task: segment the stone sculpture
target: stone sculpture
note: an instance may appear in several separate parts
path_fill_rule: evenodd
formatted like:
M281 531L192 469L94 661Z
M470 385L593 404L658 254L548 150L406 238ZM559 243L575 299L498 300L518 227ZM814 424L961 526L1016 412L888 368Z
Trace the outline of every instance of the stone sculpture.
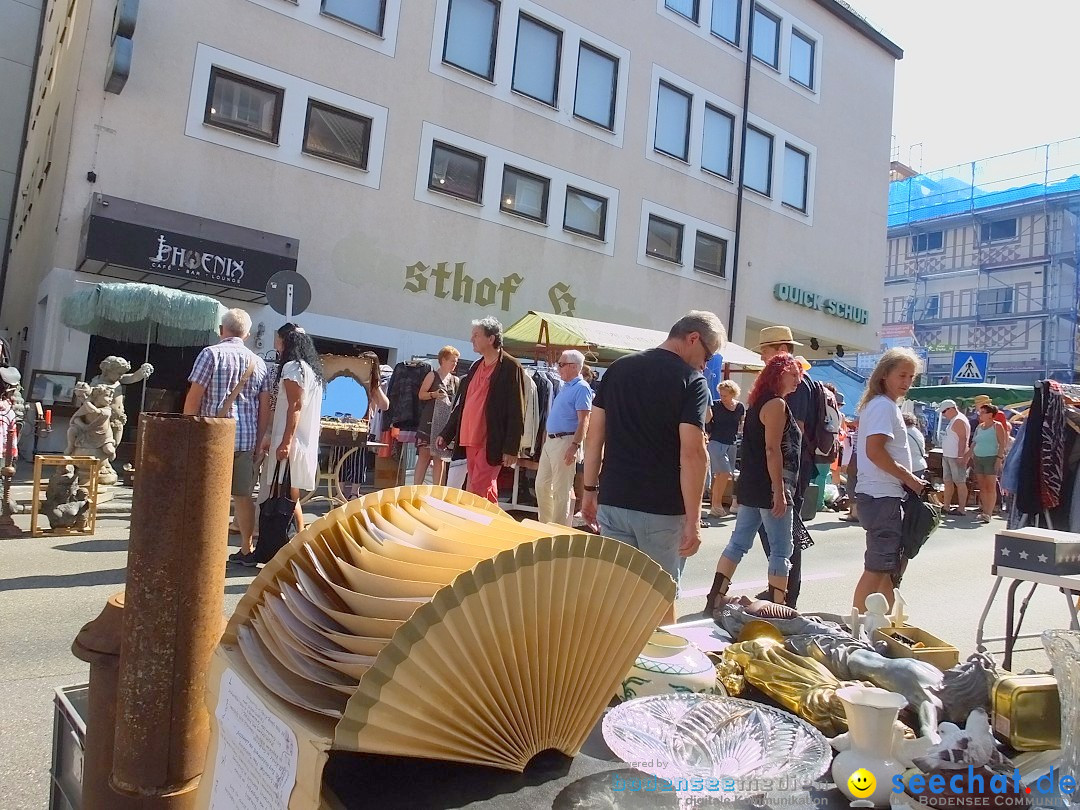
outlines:
M50 479L46 491L46 496L42 511L53 529L63 528L84 529L88 521L88 513L90 505L89 494L86 488L79 486L78 476L74 465L66 465L56 471Z
M784 645L788 650L815 660L841 680L868 681L876 686L904 696L917 714L921 733L930 737L933 742L938 742L937 728L943 704L938 694L945 679L942 671L930 664L913 658L887 658L879 654L867 643L850 637L822 635L787 637Z
M131 363L120 356L107 356L99 365L101 373L91 381L92 386L104 385L109 387L111 408L110 426L113 434L113 447L119 446L127 420L124 404L123 386L143 381L153 374L154 368L150 363L144 363L136 372L131 372Z
M116 451L115 435L112 422L114 411L114 390L108 385L96 385L92 387L80 382L75 388L74 401L78 408L71 418L67 438L66 455L91 456L102 460L98 477L99 484L106 485L116 484L118 477L110 462L115 459Z

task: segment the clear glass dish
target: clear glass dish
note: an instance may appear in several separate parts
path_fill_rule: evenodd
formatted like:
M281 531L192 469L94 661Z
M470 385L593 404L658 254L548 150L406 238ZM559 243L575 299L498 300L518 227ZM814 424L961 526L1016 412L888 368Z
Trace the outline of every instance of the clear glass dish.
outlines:
M808 723L782 710L731 697L699 694L671 694L633 699L609 710L602 723L603 736L611 750L631 766L670 783L680 797L696 796L723 799L740 799L802 791L827 770L834 754L826 738Z
M1058 683L1061 711L1061 749L1060 774L1080 775L1080 632L1068 630L1045 630L1042 634L1042 642L1053 667L1053 671ZM1074 792L1061 795L1066 808L1073 810L1080 808L1080 794Z

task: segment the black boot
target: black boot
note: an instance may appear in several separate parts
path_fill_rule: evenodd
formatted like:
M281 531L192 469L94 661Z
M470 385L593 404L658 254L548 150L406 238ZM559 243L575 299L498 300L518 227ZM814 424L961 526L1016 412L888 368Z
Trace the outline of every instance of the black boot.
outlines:
M722 599L726 594L730 581L727 575L717 572L714 576L714 581L711 589L707 597L707 601L704 613L705 617L711 617L715 608L722 603Z

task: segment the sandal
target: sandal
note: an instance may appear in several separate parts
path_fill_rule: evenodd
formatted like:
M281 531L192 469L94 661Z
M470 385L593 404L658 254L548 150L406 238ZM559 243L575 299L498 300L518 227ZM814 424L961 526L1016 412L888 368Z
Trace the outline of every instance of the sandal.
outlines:
M859 523L860 521L858 517L850 515L839 516L839 520L843 522L854 523Z

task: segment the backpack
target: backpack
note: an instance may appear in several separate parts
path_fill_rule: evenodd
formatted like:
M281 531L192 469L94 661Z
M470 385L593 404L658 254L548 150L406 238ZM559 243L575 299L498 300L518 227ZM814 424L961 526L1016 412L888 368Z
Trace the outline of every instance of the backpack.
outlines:
M811 392L811 406L806 427L808 443L821 463L830 463L837 458L839 447L839 436L843 421L842 415L832 392L816 381L808 378Z

